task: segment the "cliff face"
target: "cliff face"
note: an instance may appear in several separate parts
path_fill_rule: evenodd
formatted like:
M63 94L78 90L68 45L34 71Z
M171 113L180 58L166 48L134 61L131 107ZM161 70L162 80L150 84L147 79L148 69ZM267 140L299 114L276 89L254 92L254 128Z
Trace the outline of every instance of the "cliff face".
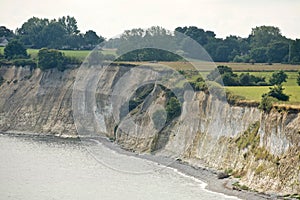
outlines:
M102 120L106 128L95 127L96 131L113 139L125 148L141 152L150 152L179 158L195 166L204 164L217 169L230 171L235 176L241 178L241 183L259 191L275 192L285 194L300 193L300 115L298 111L280 111L273 109L268 115L253 107L239 107L230 105L201 92L195 93L190 103L183 103L181 116L176 120L171 121L167 126L158 131L153 120L153 116L157 107L163 108L166 104L166 91L159 87L154 87L143 101L139 105L124 116L119 112L120 108L113 106L110 100L112 90L116 85L121 77L132 69L116 66L105 71L102 75L106 81L99 82L96 91L96 105L94 120ZM6 81L0 86L0 131L16 132L50 133L65 136L77 136L72 112L72 92L77 70L69 70L62 72L51 70L44 72L27 68L6 68L2 67L0 73ZM128 79L133 86L138 80L143 79L143 74L135 75ZM123 100L116 97L117 102Z
M21 132L42 133L71 136L76 134L75 128L72 115L72 89L76 74L75 71L70 71L60 72L56 70L50 70L46 72L42 72L38 69L32 71L30 68L14 67L1 67L0 73L5 80L5 81L0 88L0 131Z

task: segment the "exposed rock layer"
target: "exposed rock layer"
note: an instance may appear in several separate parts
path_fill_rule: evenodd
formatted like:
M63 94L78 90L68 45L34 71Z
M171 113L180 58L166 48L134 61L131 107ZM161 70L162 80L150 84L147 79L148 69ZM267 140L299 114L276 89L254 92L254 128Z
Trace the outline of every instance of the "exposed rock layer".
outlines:
M95 128L99 133L114 139L125 148L141 152L152 152L179 158L193 165L206 165L217 169L230 171L233 175L241 177L241 183L259 191L287 194L300 193L300 114L296 111L278 111L274 109L268 114L262 113L259 109L252 107L239 107L230 105L201 92L195 93L192 101L183 104L182 113L178 120L171 122L160 131L156 131L152 118L157 106L163 107L166 101L165 92L157 87L150 93L151 101L147 100L125 116L121 120L112 113L116 114L111 101L112 88L116 85L118 81L130 68L115 66L101 74L106 80L98 83L96 97L97 107L94 120L102 119L106 129ZM67 70L63 72L52 70L42 72L38 69L33 70L29 68L1 67L0 74L5 80L0 89L0 130L10 132L28 132L40 134L53 134L61 136L77 136L72 111L72 94L77 70ZM140 75L131 78L133 84L136 79L144 78ZM132 123L133 120L134 125L129 127L127 123Z

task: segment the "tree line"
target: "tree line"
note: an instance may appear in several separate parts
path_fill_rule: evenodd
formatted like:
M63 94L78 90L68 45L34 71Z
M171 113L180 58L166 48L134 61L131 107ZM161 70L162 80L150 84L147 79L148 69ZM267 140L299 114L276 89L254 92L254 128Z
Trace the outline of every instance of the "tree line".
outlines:
M253 28L249 36L244 38L237 36L231 35L225 38L217 38L213 31L207 30L194 26L175 27L174 33L167 30L161 27L155 26L145 29L137 28L124 31L120 37L111 39L107 41L101 35L97 35L95 31L91 30L81 33L77 25L77 21L74 17L68 16L64 16L57 19L50 19L33 17L29 19L14 31L10 30L4 26L0 26L0 38L5 38L9 40L17 40L23 44L26 48L34 48L39 49L43 48L56 49L93 49L100 43L105 44L105 47L118 49L119 60L134 61L149 61L153 60L164 61L175 61L180 60L184 57L195 58L199 58L198 51L195 50L188 39L181 37L184 35L191 38L203 47L211 57L213 61L220 62L272 63L288 63L295 64L300 63L300 39L293 40L283 36L279 28L272 26L261 26ZM152 43L156 43L161 49L150 48ZM173 50L176 54L162 50L166 47Z
M175 47L174 51L182 50L184 53L183 55L192 58L198 58L197 53L190 44L190 41L179 35L183 34L191 38L204 47L211 57L214 62L235 62L258 63L288 63L295 64L300 63L300 39L292 40L282 35L280 30L278 27L270 26L261 26L253 28L251 32L247 38L230 35L224 39L216 37L216 34L212 31L206 31L195 26L184 27L177 27L173 34L161 27L152 27L148 29L137 29L127 30L118 38L111 39L106 42L105 46L109 48L118 48L120 56L123 52L127 52L122 50L128 48L128 45L133 41L137 43L142 47L147 45L151 40L155 39L163 44ZM154 53L149 51L145 52L140 51L140 55L136 52L133 54L125 56L127 57L125 58L133 61L150 60ZM157 57L163 60L169 60L165 58L161 58L161 52L157 52ZM174 57L174 60L178 60L178 57ZM160 40L162 37L164 41Z
M14 32L3 26L0 27L0 38L5 37L10 40L14 39L18 40L22 43L28 48L33 48L38 49L42 48L65 49L93 49L97 45L104 41L104 37L97 35L95 31L91 30L86 31L85 33L81 33L77 25L77 21L74 17L68 16L64 16L60 18L50 20L46 18L41 18L33 17L29 19L19 28Z

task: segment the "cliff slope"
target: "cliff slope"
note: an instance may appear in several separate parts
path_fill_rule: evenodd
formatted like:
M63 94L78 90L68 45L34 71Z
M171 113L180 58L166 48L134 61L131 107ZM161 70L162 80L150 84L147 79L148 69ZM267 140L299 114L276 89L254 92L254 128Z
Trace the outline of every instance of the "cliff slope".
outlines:
M123 75L133 69L129 67L114 66L102 73L106 80L98 83L95 95L97 108L93 110L94 120L101 120L105 128L95 126L92 130L113 139L124 148L140 152L146 152L165 155L180 159L196 166L205 164L206 166L228 171L235 176L241 178L241 183L259 191L287 194L300 193L300 112L293 110L273 110L269 113L264 113L254 107L240 107L230 105L202 92L194 93L192 99L189 103L183 102L181 116L169 122L163 127L158 130L153 120L153 116L157 107L165 108L167 100L167 92L164 88L155 86L147 93L148 97L141 100L138 105L123 115L118 107L114 107L110 99L113 93L113 89ZM2 67L0 73L5 80L0 89L0 130L10 132L31 132L41 134L53 134L63 136L76 136L76 129L74 123L72 107L72 92L77 70L67 70L63 72L52 70L42 72L38 69L33 70L29 68ZM143 74L135 75L129 79L132 85L143 78ZM115 101L123 101L117 97Z

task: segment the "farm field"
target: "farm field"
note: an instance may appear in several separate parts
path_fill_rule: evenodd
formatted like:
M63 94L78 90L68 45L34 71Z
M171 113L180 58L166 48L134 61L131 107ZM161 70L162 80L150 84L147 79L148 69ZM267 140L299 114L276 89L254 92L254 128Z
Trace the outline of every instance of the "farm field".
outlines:
M67 56L74 57L78 58L82 60L92 51L90 50L59 50L62 52ZM39 49L27 49L27 53L33 58L36 58L38 53ZM103 49L101 52L105 55L107 54L111 54L116 55L116 49ZM0 47L0 53L3 54L4 52L4 47Z
M268 81L272 73L277 70L285 70L288 76L287 82L283 83L285 90L286 94L290 95L290 99L289 102L284 102L290 104L300 104L300 86L296 84L297 73L300 69L300 65L295 65L275 63L271 65L258 63L254 64L246 63L233 63L215 62L217 63L209 62L187 62L180 61L176 62L122 62L138 65L144 65L165 66L172 68L176 70L199 70L204 77L213 69L220 65L225 65L231 67L235 73L239 74L244 73L248 73L256 76L265 77L267 82ZM270 86L232 86L230 87L226 87L227 90L231 92L235 95L243 96L248 100L260 101L262 94L268 92ZM82 60L92 51L86 50L60 50L67 56L76 57ZM38 49L28 49L28 54L30 54L32 58L37 57ZM102 54L111 54L116 55L116 49L103 49ZM0 52L2 55L5 47L0 47ZM196 76L194 77L190 77L194 80L198 77Z
M200 71L210 71L220 65L225 65L232 68L234 72L268 72L278 70L292 71L296 71L300 70L300 65L283 64L279 63L275 63L271 65L263 63L257 63L253 65L249 63L236 63L226 62L228 63L220 62L191 62L178 61L174 62L155 62L155 64L157 64L167 66L172 68L176 70L196 70L196 69ZM139 65L145 65L152 64L149 62L126 62L129 63Z
M226 89L236 95L242 96L246 98L248 100L253 100L259 102L263 93L267 93L269 91L269 87L271 86L237 86L233 87L226 87ZM285 88L284 92L288 95L290 96L290 98L288 102L283 102L286 104L300 104L300 86L286 86L283 88Z
M226 89L236 95L242 96L249 100L254 100L259 102L261 99L262 94L266 93L270 90L268 88L272 86L232 86L230 87L226 87ZM298 73L296 72L285 72L288 76L287 82L284 82L283 85L285 89L284 92L285 93L290 96L290 98L288 102L284 102L284 103L289 104L300 104L300 86L298 86L296 80ZM266 77L267 82L271 76L272 72L265 72L261 71L263 72L250 72L248 73L257 76ZM237 74L244 73L242 72L237 72Z

